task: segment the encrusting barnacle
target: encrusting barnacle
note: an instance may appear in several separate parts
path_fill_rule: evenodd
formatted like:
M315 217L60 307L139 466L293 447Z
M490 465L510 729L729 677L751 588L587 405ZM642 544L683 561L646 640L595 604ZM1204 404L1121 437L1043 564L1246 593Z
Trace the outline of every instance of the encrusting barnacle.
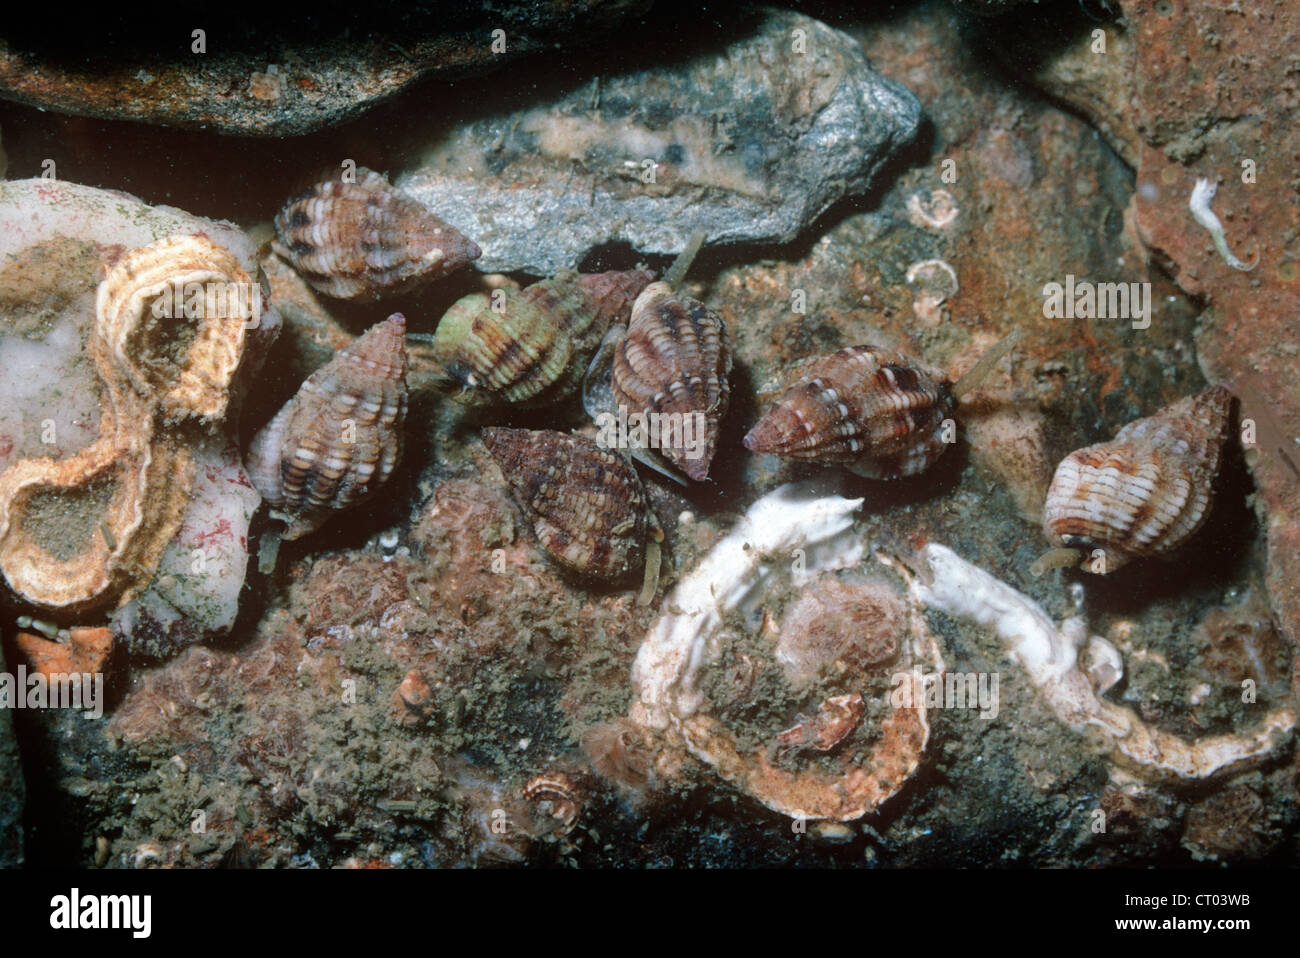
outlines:
M560 401L576 392L584 370L610 324L625 322L630 303L654 279L651 272L640 269L589 274L566 271L518 290L502 289L463 296L443 315L434 334L411 335L414 362L419 366L413 382L419 388L433 388L466 405L540 405Z
M392 187L383 175L360 167L349 180L341 173L321 179L288 202L275 218L275 251L290 262L316 290L340 299L371 300L411 289L467 265L482 254L478 246L410 197Z
M200 236L174 236L129 252L99 286L96 299L97 334L108 351L112 369L124 374L137 394L154 399L168 415L217 422L226 415L232 382L242 360L247 331L258 326L265 294L226 249ZM181 320L202 316L202 322L192 325Z
M916 475L931 467L956 440L954 413L961 398L978 385L1024 334L1018 329L990 348L970 371L953 384L897 352L869 345L854 346L796 365L793 382L746 436L743 443L747 449L797 460L839 465L870 479L894 479Z
M738 523L667 596L662 614L646 635L632 668L633 702L628 719L639 727L660 731L713 768L722 777L769 808L797 819L851 821L875 810L896 793L919 766L930 735L924 689L927 665L935 674L944 668L938 644L910 603L899 603L905 610L894 666L892 704L863 760L858 749L841 749L829 770L813 763L792 771L780 756L807 746L816 752L830 752L852 731L862 717L861 702L847 696L830 696L818 706L816 716L786 730L773 730L769 749L749 750L712 710L706 690L710 671L718 668L728 619L754 612L784 578L779 569L790 569L789 586L802 591L824 587L836 570L848 569L863 559L863 548L851 531L852 516L863 500L841 498L823 484L809 482L784 485L753 503ZM846 589L895 594L893 586L879 580L847 584ZM864 674L850 668L844 678L857 684ZM796 549L807 564L795 563Z
M251 480L272 508L272 516L287 522L282 538L290 541L312 532L334 513L369 498L389 479L400 458L407 401L404 315L396 312L342 349L304 382L295 396L253 438L245 461ZM274 545L258 561L264 572L274 566Z
M583 385L584 407L606 434L617 422L631 425L628 447L633 457L680 483L676 469L697 483L706 479L716 448L718 432L729 403L732 362L724 320L704 304L676 292L703 242L705 233L697 231L662 279L645 287L633 305L629 325L611 327L588 371Z
M1217 192L1217 185L1207 178L1199 178L1195 184L1189 200L1189 208L1196 222L1209 232L1216 250L1231 267L1240 271L1251 271L1258 265L1259 257L1257 252L1254 262L1248 264L1238 258L1232 253L1227 244L1224 227L1211 208L1211 204Z
M1047 493L1043 514L1043 531L1055 548L1041 556L1030 569L1036 576L1054 567L1079 564L1088 571L1105 575L1136 558L1167 554L1180 546L1198 530L1210 513L1214 484L1228 430L1232 396L1224 386L1212 386L1146 417L1127 424L1109 441L1074 451L1059 464Z
M617 453L607 450L588 437L543 430L487 428L482 431L483 440L533 524L539 543L553 560L582 576L617 583L642 570L643 584L638 603L645 606L653 598L657 586L663 533L633 467Z
M913 556L899 558L898 567L908 580L911 593L920 603L995 632L1009 655L1023 668L1040 696L1062 723L1077 733L1091 729L1101 733L1116 767L1145 779L1193 780L1241 770L1265 759L1284 742L1297 721L1295 707L1288 703L1266 712L1249 731L1211 736L1192 742L1146 724L1134 711L1101 698L1094 679L1079 661L1080 648L1097 640L1089 637L1084 621L1076 616L1056 627L1039 605L1010 586L974 566L943 545L931 542ZM1110 669L1097 674L1109 685L1115 681Z
M0 474L0 568L12 589L26 601L51 609L78 611L125 602L151 582L167 545L181 526L195 473L188 429L193 422L203 429L221 421L229 409L231 386L246 354L247 331L259 325L264 307L259 288L226 249L203 236L180 235L166 238L129 252L109 270L97 291L95 325L88 345L103 386L99 436L87 447L66 459L22 459Z

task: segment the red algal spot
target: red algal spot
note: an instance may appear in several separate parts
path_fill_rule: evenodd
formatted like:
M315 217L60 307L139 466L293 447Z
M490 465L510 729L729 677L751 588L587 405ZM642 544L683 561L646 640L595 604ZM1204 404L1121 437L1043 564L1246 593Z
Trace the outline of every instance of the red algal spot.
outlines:
M36 188L38 195L43 199L54 201L60 199L60 192L58 188L49 181L43 180Z
M107 271L121 259L126 254L126 247L122 244L103 244L96 242L93 247L98 264L96 271L98 277L101 281L106 275Z
M199 533L195 538L200 547L205 548L213 544L214 540L225 537L230 537L232 532L229 520L223 518L219 522L214 530Z
M247 488L252 489L253 487L246 474L241 470L232 478L227 479L228 482Z
M9 436L0 436L0 457L6 457L13 451L14 445L13 439Z

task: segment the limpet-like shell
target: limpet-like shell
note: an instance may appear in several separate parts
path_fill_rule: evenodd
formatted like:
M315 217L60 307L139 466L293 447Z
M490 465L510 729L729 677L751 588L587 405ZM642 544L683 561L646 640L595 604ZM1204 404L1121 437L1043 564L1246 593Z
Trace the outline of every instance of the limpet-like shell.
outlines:
M506 428L486 428L481 432L485 444L511 486L516 498L531 520L541 546L556 562L581 575L608 581L623 581L641 570L647 556L647 541L660 542L664 536L633 467L621 455L604 449L591 438L546 430L536 431Z
M778 734L775 741L782 747L826 752L832 749L857 727L865 711L865 703L860 693L852 693L828 698L821 703L813 716L800 716L800 721L794 726Z
M845 348L800 366L797 379L744 438L745 448L804 461L844 465L855 473L875 479L894 479L918 474L931 466L951 444L942 426L954 413L956 402L946 383L900 353L875 346L864 345Z
M320 292L341 299L374 300L440 277L468 264L482 253L477 245L411 198L393 188L382 174L358 167L354 182L344 182L341 176L323 179L292 199L275 217L277 240L273 246Z
M1043 515L1043 531L1053 545L1086 551L1084 568L1101 574L1110 572L1135 558L1167 553L1182 544L1203 524L1211 508L1213 482L1218 471L1231 413L1231 394L1223 386L1212 386L1121 428L1113 440L1077 450L1060 463L1049 488Z
M672 417L669 421L684 423L670 434L672 440L657 447L660 454L694 481L704 481L715 453L719 426L729 403L729 380L732 364L724 321L714 311L695 299L678 296L665 281L650 284L636 299L627 333L615 346L611 375L611 390L615 404L628 416L636 413ZM690 428L692 441L686 442L686 429ZM684 425L688 416L696 422Z
M646 270L583 274L567 271L519 290L504 289L468 295L455 303L441 319L432 341L431 358L438 368L434 385L466 405L509 404L538 405L568 397L576 389L607 327L627 315L629 303L654 277Z
M292 541L314 530L336 511L357 503L372 495L392 474L400 458L407 401L404 315L397 312L339 351L329 363L311 375L278 414L254 437L245 462L254 485L272 507L272 515L287 522L283 538Z

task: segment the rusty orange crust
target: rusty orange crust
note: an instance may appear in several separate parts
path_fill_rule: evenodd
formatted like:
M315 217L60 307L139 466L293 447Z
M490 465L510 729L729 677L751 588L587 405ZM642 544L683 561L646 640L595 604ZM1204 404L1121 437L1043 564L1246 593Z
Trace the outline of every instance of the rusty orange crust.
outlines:
M29 633L19 632L16 638L17 647L27 656L34 670L48 677L57 674L68 675L74 673L97 673L102 671L112 651L113 642L110 630L105 627L81 627L72 629L69 641L65 643L53 641Z

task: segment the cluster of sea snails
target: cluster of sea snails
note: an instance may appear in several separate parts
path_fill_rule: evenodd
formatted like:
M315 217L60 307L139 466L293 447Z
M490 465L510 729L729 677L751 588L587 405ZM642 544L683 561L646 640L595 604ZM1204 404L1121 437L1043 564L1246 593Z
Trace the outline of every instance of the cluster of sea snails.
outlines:
M707 306L677 292L703 237L697 236L660 281L645 269L583 275L569 270L521 289L470 294L454 304L431 335L407 334L400 313L377 325L315 374L252 442L248 471L292 538L313 531L331 512L366 499L392 474L400 452L406 397L407 348L420 351L426 384L467 406L538 407L565 401L580 391L586 412L701 423L699 442L686 443L683 428L666 430L656 449L642 442L620 451L581 434L487 427L482 438L534 527L539 544L553 560L585 579L620 583L642 572L642 603L654 596L662 532L629 455L679 483L706 482L729 399L732 364L725 321ZM1035 565L1035 573L1070 562L1102 575L1135 558L1166 553L1185 541L1206 520L1232 401L1223 387L1213 387L1122 429L1113 441L1078 450L1061 462L1047 497L1042 528L1054 548ZM879 481L903 479L927 471L956 439L955 415L965 397L1020 340L1015 332L989 350L970 372L955 382L898 352L873 345L852 346L796 365L783 392L743 439L747 449L807 463L837 466ZM340 298L374 299L444 275L476 258L479 247L369 170L359 170L354 181L325 180L294 197L276 218L276 248L318 291Z
M682 484L707 482L729 402L732 360L726 323L714 310L678 291L704 237L699 234L660 280L643 268L588 274L567 271L525 287L466 295L448 310L430 336L407 333L405 317L396 312L341 350L254 436L245 458L250 476L289 540L311 533L333 513L369 499L392 476L400 458L408 393L408 354L420 356L424 384L466 405L494 408L553 406L579 397L587 413L678 423L652 445L634 440L621 449L583 434L498 427L484 429L483 438L547 555L582 580L624 585L641 576L643 604L655 595L663 531L631 458ZM124 601L149 582L179 522L192 471L185 431L220 423L258 317L199 310L195 324L157 319L155 305L163 287L253 288L256 284L220 246L199 236L175 236L128 253L99 288L92 356L106 388L100 438L72 460L21 460L0 476L0 567L13 590L36 607L75 610ZM1113 441L1078 450L1061 462L1047 497L1042 527L1053 548L1033 571L1076 562L1092 573L1107 573L1138 557L1167 554L1205 522L1229 422L1231 395L1222 387L1212 387L1122 429ZM1018 341L1013 332L956 382L900 353L873 345L853 346L796 364L781 394L743 439L746 448L800 462L839 467L879 480L901 480L929 469L954 441L962 399ZM275 249L324 295L367 302L444 276L479 256L478 246L370 170L324 180L293 197L275 219ZM38 528L45 498L72 495L104 500L102 518L81 545L75 576L58 533ZM262 568L272 569L278 536L263 538ZM147 498L159 507L138 515L134 505ZM681 426L699 423L693 442Z

